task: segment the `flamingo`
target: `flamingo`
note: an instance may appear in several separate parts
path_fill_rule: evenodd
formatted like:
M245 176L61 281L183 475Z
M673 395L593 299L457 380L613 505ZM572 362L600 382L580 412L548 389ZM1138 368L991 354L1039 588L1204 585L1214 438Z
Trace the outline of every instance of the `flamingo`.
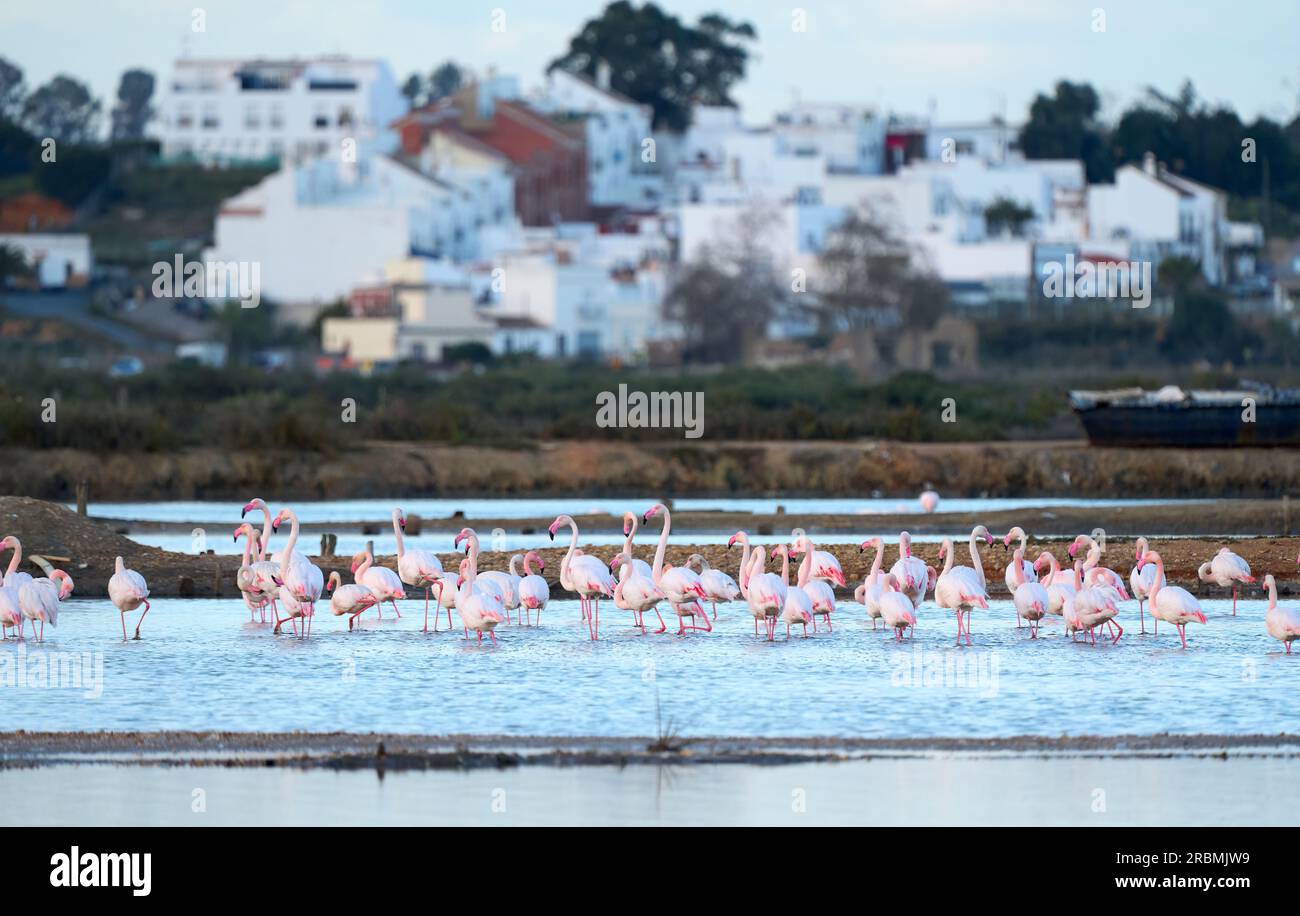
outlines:
M23 620L19 603L18 589L9 586L0 576L0 626L6 631L11 628L21 628ZM9 634L4 632L3 637L7 639Z
M545 578L532 572L531 563L537 563L539 571L544 571L545 563L535 551L527 551L522 559L524 574L519 583L519 593L520 605L525 611L527 624L532 625L532 612L537 611L537 625L540 625L540 615L549 600L549 586ZM514 572L514 558L512 558L510 571Z
M802 553L804 557L799 569L797 586L808 595L812 609L814 630L816 632L816 615L824 616L829 631L833 632L831 616L835 609L834 591L825 581L811 577L815 554L812 543L806 535L799 538L795 545L794 553Z
M913 630L913 639L916 621L915 608L908 596L899 590L900 582L891 574L886 574L881 581L882 593L880 599L881 612L887 627L894 629L896 641L901 642L903 635L910 626Z
M119 556L115 561L115 572L108 582L108 592L110 599L119 611L122 623L124 642L126 639L125 614L135 610L143 604L144 609L136 626L134 639L140 639L140 625L150 609L148 584L141 574L126 567L123 558Z
M1241 557L1226 547L1222 547L1213 559L1209 562L1202 564L1198 570L1198 578L1202 581L1212 582L1222 587L1232 587L1233 613L1235 617L1239 583L1252 583L1256 581L1247 562Z
M815 627L814 607L810 594L802 586L807 582L812 563L812 552L805 553L798 584L795 588L789 588L789 566L793 553L783 544L774 547L771 554L773 558L780 555L782 562L781 580L786 588L786 596L782 611L781 619L787 624L787 639L790 638L792 624L801 624L804 629L804 637L807 638L807 623L813 622ZM824 582L816 582L817 585L825 586Z
M846 587L846 582L838 559L831 553L824 551L814 550L812 554L812 561L810 579L823 581L831 585L842 587ZM802 535L802 539L806 539L806 535Z
M717 618L716 603L733 601L742 595L734 579L720 570L713 569L701 554L692 554L686 565L698 574L706 596L712 605L713 619Z
M737 585L743 598L748 602L748 584L749 570L752 560L750 553L750 547L747 533L742 530L732 535L728 542L729 550L738 543L742 546L737 576ZM1296 561L1300 564L1300 558Z
M1072 607L1077 588L1074 583L1073 570L1070 574L1071 578L1069 582L1061 581L1061 568L1054 555L1047 551L1041 551L1034 562L1036 572L1046 562L1049 566L1049 574L1040 580L1040 584L1044 584L1049 598L1048 613L1065 617L1065 608ZM1083 561L1079 561L1080 567Z
M884 593L881 570L884 552L884 540L879 537L874 537L860 544L860 554L870 548L874 548L876 552L871 568L863 583L855 592L855 598L863 604L873 624L873 630L877 628L877 621L883 617L883 610L879 601Z
M506 622L511 622L511 611L517 608L519 603L518 592L518 581L520 577L510 572L493 570L478 571L478 584L482 587L486 587L490 584L500 596Z
M592 640L598 639L598 623L599 597L603 595L611 598L616 584L607 568L597 558L581 554L577 549L578 527L570 515L559 515L547 529L552 542L559 527L566 524L571 528L571 541L569 549L561 562L560 583L565 589L578 593L583 617L589 624L589 635Z
M970 645L969 613L976 606L987 609L987 586L977 546L977 539L983 539L987 544L992 544L992 538L985 527L981 525L973 528L968 542L973 565L954 567L954 550L952 540L946 537L940 547L940 559L945 560L945 565L935 584L935 600L938 605L956 611L959 643L964 632L967 645ZM963 614L967 620L963 626Z
M423 631L428 633L428 617L431 589L436 583L440 596L444 585L443 580L444 570L438 557L430 551L417 548L406 550L404 543L404 530L407 522L404 513L399 507L392 510L392 522L396 540L397 572L402 584L425 590L425 618ZM435 633L437 629L437 614L435 605L434 625Z
M471 529L465 528L457 537L455 543L457 547L462 539L468 539L467 555L458 587L457 608L461 616L467 639L469 630L474 630L478 633L477 642L481 644L482 636L486 631L496 645L494 629L504 618L504 614L494 606L484 591L476 586L479 545L478 538Z
M58 604L72 592L74 585L70 576L64 570L56 569L51 572L50 577L34 578L22 584L18 590L18 605L23 618L32 621L34 637L37 633L37 621L41 622L38 641L43 642L43 630L46 620L53 626L57 626ZM24 624L20 621L20 635Z
M643 574L631 558L630 547L631 539L629 535L622 552L615 555L611 562L611 568L618 570L619 578L613 597L615 606L632 612L634 625L641 628L642 634L646 633L643 618L644 611L654 610L661 625L656 634L665 632L666 626L657 607L658 602L665 599L664 593L658 588L648 575ZM679 635L683 631L681 622L683 618L679 617Z
M1120 600L1118 591L1109 583L1104 571L1098 567L1087 571L1086 581L1076 593L1074 600L1074 610L1079 626L1086 630L1095 645L1095 628L1105 623L1117 632L1112 643L1117 643L1124 630L1115 619L1118 612L1116 602Z
M1027 549L1027 536L1023 528L1016 526L1009 530L1003 539L1004 549L1008 549L1013 539L1018 538L1022 555ZM1038 576L1033 564L1023 559L1021 567L1025 581L1038 583ZM1013 573L1013 564L1008 564L1005 571L1004 579L1009 593L1014 594L1017 588L1017 580ZM1017 616L1017 627L1020 628L1020 617Z
M393 605L396 611L396 599L405 600L406 596L402 582L398 575L388 568L377 565L369 547L353 556L351 562L351 570L357 583L365 586L375 597L375 606L387 601Z
M352 631L357 617L378 602L377 596L367 587L361 583L343 584L341 574L336 570L332 570L327 581L326 593L330 595L330 604L334 616L348 616L348 630Z
M919 498L919 502L922 509L926 514L934 514L940 501L939 495L935 490L927 489L920 494Z
M787 588L780 576L764 571L765 559L763 548L756 545L753 549L747 575L744 579L747 583L747 601L755 622L755 636L758 636L758 620L763 620L769 643L774 640L775 625L778 617L784 610Z
M1064 605L1062 612L1067 634L1074 641L1078 633L1086 628L1077 613L1075 601L1078 595L1085 590L1082 576L1084 561L1080 558L1073 562L1070 572L1071 578L1069 598Z
M648 509L642 516L642 523L646 524L650 519L661 513L664 517L664 523L655 553L651 578L680 616L684 612L677 606L687 604L699 598L707 598L699 576L690 569L683 567L664 568L664 555L671 529L671 512L661 503L657 503ZM706 631L711 631L711 625L706 617Z
M624 532L626 544L625 553L630 555L631 545L639 526L638 517L634 512L629 511L624 513L623 518ZM630 562L636 572L648 579L653 579L652 568L648 562L638 558L632 558ZM628 559L624 558L620 563L626 563ZM611 561L611 572L614 568L613 561ZM623 555L619 553L616 558Z
M1051 600L1046 588L1036 581L1030 581L1025 574L1025 567L1030 565L1024 559L1024 546L1016 547L1012 562L1008 568L1014 581L1013 599L1017 612L1017 620L1023 619L1028 622L1031 633L1031 639L1036 639L1039 623L1048 612Z
M314 611L314 604L319 599L324 587L324 578L321 570L295 549L301 529L295 512L286 506L272 519L271 528L274 533L287 518L290 522L290 534L284 548L280 553L276 581L279 586L279 599L285 606L286 616L280 619L278 609L272 634L279 634L283 621L292 620L296 631L298 619L302 620L302 636L310 636L310 624Z
M1073 558L1081 547L1087 546L1087 554L1083 568L1086 574L1095 569L1100 569L1099 580L1115 589L1121 600L1129 600L1129 596L1125 588L1123 578L1114 570L1100 566L1101 548L1099 544L1089 536L1080 534L1068 548L1068 555Z
M1152 564L1141 565L1141 559L1150 547L1145 537L1138 537L1136 544L1135 565L1130 574L1130 584L1133 596L1139 600L1140 620L1140 633L1145 634L1144 617L1144 606L1156 577L1156 567ZM1153 618L1153 625L1158 625L1158 621ZM1161 585L1167 584L1162 581Z
M1153 562L1157 568L1157 575L1148 596L1152 610L1153 618L1174 624L1178 630L1183 648L1186 649L1185 628L1186 624L1193 621L1205 624L1206 618L1198 602L1191 594L1181 587L1165 585L1163 560L1158 552L1148 550L1140 561L1141 566Z
M238 526L233 532L233 540L237 543L242 535L246 538L242 551L241 564L236 574L236 584L250 612L250 622L256 623L259 611L264 621L265 609L269 601L268 594L260 589L257 572L254 568L254 551L258 536L250 523L245 522Z
M262 498L254 498L245 504L241 512L241 519L243 519L249 511L261 511L264 517L261 540L261 549L262 559L278 563L277 558L273 557L267 550L271 534L275 529L270 508Z
M899 535L898 542L899 558L890 569L890 574L894 576L901 590L913 603L914 609L918 609L924 599L926 590L926 574L925 563L911 553L911 534L903 530Z
M1300 609L1279 607L1277 603L1277 594L1275 578L1272 574L1267 574L1263 581L1263 587L1269 591L1269 603L1265 619L1267 630L1270 636L1283 642L1287 655L1291 654L1291 643L1300 637Z
M19 539L15 536L10 535L0 540L0 551L11 548L14 552L3 578L4 583L15 590L20 589L23 585L33 581L33 577L29 573L18 571L23 555L23 549Z

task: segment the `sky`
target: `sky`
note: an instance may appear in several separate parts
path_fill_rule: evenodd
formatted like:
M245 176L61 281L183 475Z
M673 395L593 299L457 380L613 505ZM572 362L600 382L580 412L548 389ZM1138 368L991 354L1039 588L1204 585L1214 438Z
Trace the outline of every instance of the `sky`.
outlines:
M1034 95L1063 78L1090 82L1101 92L1107 116L1117 116L1151 84L1171 94L1189 77L1204 100L1232 105L1247 121L1260 113L1283 121L1295 117L1300 99L1300 4L1294 0L898 0L800 0L662 0L658 5L690 22L712 10L749 21L759 33L749 74L735 95L749 124L761 124L796 97L815 102L859 103L898 113L932 116L938 123L978 120L997 114L1022 122ZM386 58L400 81L413 70L426 74L447 58L481 72L490 66L519 76L525 89L539 83L546 63L565 50L569 37L604 6L603 0L128 0L5 0L0 6L0 54L23 67L30 88L63 71L84 80L109 108L122 70L138 65L163 77L176 57L307 56L326 52ZM194 9L205 11L205 32L191 29ZM492 30L494 10L504 12L504 31ZM800 10L805 30L795 29Z

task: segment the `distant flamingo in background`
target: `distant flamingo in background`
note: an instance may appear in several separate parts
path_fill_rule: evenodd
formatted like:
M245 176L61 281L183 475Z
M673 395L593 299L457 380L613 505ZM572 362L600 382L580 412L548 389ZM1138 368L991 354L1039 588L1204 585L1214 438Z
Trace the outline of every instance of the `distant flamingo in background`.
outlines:
M43 642L43 630L45 622L49 622L51 626L57 626L58 604L72 593L74 582L64 570L57 569L52 571L49 577L34 578L20 586L18 592L18 605L23 618L32 622L34 635L38 641ZM38 621L40 625L39 637L37 633L37 625ZM20 621L20 636L24 624Z
M1151 563L1142 565L1141 560L1150 547L1145 537L1139 537L1136 542L1135 565L1131 572L1129 581L1133 597L1139 601L1140 621L1140 633L1145 634L1144 617L1144 605L1156 580L1157 571L1155 565ZM1153 618L1153 625L1158 626L1158 620ZM1160 581L1162 586L1167 583Z
M540 616L549 601L549 586L545 578L532 572L531 564L536 563L539 571L545 571L545 563L535 551L527 551L523 556L522 560L524 575L520 580L519 589L520 606L525 610L526 624L533 625L532 612L537 611L536 625L540 625ZM514 558L512 558L510 571L514 571Z
M1163 560L1158 552L1148 550L1139 564L1154 563L1157 568L1157 576L1148 597L1154 618L1174 624L1178 630L1183 649L1186 649L1185 624L1195 621L1205 625L1206 619L1197 600L1182 587L1165 585Z
M331 594L331 609L335 616L349 616L348 629L353 631L355 619L363 612L376 604L378 599L370 589L361 584L343 584L341 574L336 570L331 572L327 584L326 591Z
M549 537L554 540L557 529L566 524L571 528L571 541L569 549L561 563L560 582L564 588L579 594L583 618L589 625L589 635L592 640L598 639L598 626L599 598L603 595L611 598L616 584L607 568L596 558L577 553L578 527L570 515L559 515L548 528Z
M698 574L707 599L712 606L713 620L717 618L716 607L717 601L730 602L740 597L741 593L737 583L727 574L710 566L706 558L699 554L692 554L686 565Z
M884 540L878 536L860 543L860 554L870 548L874 548L876 552L872 565L862 584L855 592L855 598L863 604L873 624L873 630L877 628L877 621L883 617L883 610L880 603L884 590L882 580L883 574L881 570L884 552Z
M1278 606L1276 583L1273 574L1267 574L1263 581L1263 587L1269 592L1269 602L1265 619L1267 632L1274 638L1283 642L1287 655L1291 654L1291 643L1300 637L1300 609L1293 607L1285 608Z
M927 489L920 494L919 498L919 502L922 509L926 514L931 514L935 512L940 501L940 496L936 491Z
M914 609L919 608L926 595L926 563L911 554L911 536L909 532L904 531L899 533L898 542L899 558L888 572L896 578L900 590L912 601Z
M913 630L913 639L915 634L914 628L916 623L915 608L909 598L899 590L898 580L891 573L883 577L881 582L882 594L880 600L881 611L887 627L894 629L896 641L901 642L903 635L910 626Z
M149 586L142 576L133 569L127 569L121 557L117 557L112 578L108 582L108 598L122 615L122 640L126 640L126 615L143 604L144 611L135 625L135 638L140 639L140 627L149 611Z
M954 548L951 539L945 538L940 548L940 558L946 562L935 584L935 599L938 606L953 610L957 614L958 642L965 636L966 642L970 646L969 614L974 607L987 608L987 587L977 546L978 539L991 545L993 539L983 525L973 528L968 543L973 566L954 566Z
M392 513L392 522L396 540L397 572L402 584L425 590L425 619L423 631L428 632L428 615L432 587L436 585L440 595L444 584L443 580L444 572L441 562L436 555L427 550L415 548L407 550L404 543L404 535L406 524L405 513L399 508L393 508ZM435 604L434 627L436 633L437 627L437 613Z
M16 590L20 589L23 585L33 581L33 577L28 573L19 570L23 554L23 548L18 538L11 535L0 540L0 551L7 549L13 550L13 554L3 578L4 584Z
M1198 570L1198 577L1201 581L1212 582L1222 587L1232 587L1233 606L1232 615L1236 617L1236 611L1239 583L1252 583L1256 581L1247 562L1241 557L1226 547L1222 547L1210 562L1202 564Z
M1008 568L1014 582L1013 599L1017 612L1018 620L1023 619L1028 622L1032 639L1036 639L1039 623L1048 612L1051 600L1046 588L1036 581L1030 581L1025 575L1025 567L1030 565L1024 559L1024 547L1017 547L1013 555L1013 559Z
M803 553L803 560L799 568L797 587L806 593L810 601L813 617L814 632L817 631L816 619L819 615L824 617L828 630L834 632L831 617L835 609L834 591L825 581L812 578L812 571L815 554L812 543L806 535L797 539L793 553Z

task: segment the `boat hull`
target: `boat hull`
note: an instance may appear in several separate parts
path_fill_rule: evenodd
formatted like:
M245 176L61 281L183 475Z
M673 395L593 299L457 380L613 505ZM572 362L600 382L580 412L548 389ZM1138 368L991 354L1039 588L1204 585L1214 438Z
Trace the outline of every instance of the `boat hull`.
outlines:
M1300 447L1300 405L1260 405L1255 406L1254 422L1244 421L1245 408L1240 406L1135 405L1131 406L1107 405L1076 410L1092 445L1110 446L1169 446L1190 448L1203 447Z

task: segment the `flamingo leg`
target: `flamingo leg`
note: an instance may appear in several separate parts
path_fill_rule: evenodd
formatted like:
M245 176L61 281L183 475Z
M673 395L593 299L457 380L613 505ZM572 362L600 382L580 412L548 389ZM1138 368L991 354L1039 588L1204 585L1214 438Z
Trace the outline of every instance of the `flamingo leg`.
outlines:
M1140 619L1140 633L1145 634L1144 613L1143 607L1144 605L1144 600L1140 599L1139 601Z
M1183 648L1186 649L1185 630L1185 624L1178 624L1177 627L1179 633Z
M425 592L426 597L424 611L424 623L423 632L428 632L428 613L430 594L429 586L426 585ZM436 627L436 616L435 614L435 629Z
M140 627L145 617L150 609L150 603L145 599L144 604L145 609L140 618L135 629L135 639L140 639Z
M1234 617L1236 616L1237 604L1238 589L1235 584L1233 587L1233 610L1232 612Z
M712 615L714 620L718 619L717 618L716 605L716 600L710 604L712 604Z
M128 639L126 631L125 622L125 610L120 612L122 626L123 636L124 642Z
M396 602L395 598L390 598L390 602L392 603L395 613L398 619L402 618L401 617L400 610Z

